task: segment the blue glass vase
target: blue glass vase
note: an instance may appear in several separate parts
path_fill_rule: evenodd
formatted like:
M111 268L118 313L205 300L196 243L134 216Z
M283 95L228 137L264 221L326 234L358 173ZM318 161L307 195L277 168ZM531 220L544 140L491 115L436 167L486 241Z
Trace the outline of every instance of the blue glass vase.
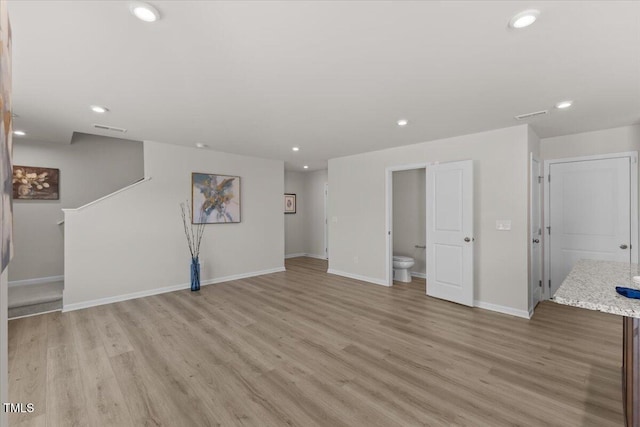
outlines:
M191 269L191 291L196 291L200 290L200 267L199 260L196 256L196 258L192 258Z

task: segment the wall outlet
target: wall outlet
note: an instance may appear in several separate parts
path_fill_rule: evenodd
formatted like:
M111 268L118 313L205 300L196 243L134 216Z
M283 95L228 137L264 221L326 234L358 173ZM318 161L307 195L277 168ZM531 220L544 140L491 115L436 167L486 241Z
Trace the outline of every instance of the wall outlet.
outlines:
M334 223L338 223L338 218L337 216L333 216L332 218L332 222Z
M359 260L359 257L358 256L354 256L354 257L353 259L355 264L358 264Z

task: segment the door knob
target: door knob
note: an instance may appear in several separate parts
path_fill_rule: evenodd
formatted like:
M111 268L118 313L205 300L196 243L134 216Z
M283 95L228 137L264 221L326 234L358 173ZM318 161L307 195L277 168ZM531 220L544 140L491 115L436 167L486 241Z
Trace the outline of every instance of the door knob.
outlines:
M471 240L471 238L467 237L465 237L464 240L466 242L470 242Z
M540 240L538 239L533 239L533 243L540 243Z
M619 246L621 250L622 248L623 250L628 248L629 247L625 244L622 244Z

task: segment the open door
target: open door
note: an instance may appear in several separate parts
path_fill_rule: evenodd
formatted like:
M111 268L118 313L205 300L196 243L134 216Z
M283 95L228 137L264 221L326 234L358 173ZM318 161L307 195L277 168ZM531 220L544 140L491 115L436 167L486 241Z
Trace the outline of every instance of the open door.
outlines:
M427 282L426 293L430 296L466 305L473 306L474 296L473 267L473 164L471 160L430 165L427 168L426 180L427 194Z
M542 237L541 192L541 184L542 174L539 161L532 157L530 163L530 229L530 281L531 303L530 308L535 308L538 303L542 298L542 246L541 241Z

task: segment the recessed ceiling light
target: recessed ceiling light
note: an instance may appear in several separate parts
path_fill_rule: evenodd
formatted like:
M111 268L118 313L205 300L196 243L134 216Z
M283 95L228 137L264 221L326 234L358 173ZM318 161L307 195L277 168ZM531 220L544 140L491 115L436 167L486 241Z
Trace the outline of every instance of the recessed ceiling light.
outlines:
M304 165L303 167L304 169L308 169L310 167L308 165Z
M14 132L13 130L13 134L17 136L25 136L26 134L27 133L21 130L15 130Z
M408 120L404 119L401 119L397 121L397 125L400 126L406 126L408 124Z
M567 101L562 101L556 104L555 107L559 109L565 109L571 107L573 103L573 101L569 100L565 100Z
M207 148L208 146L208 145L201 143L197 143L195 144L197 148Z
M526 10L517 14L513 16L509 22L509 26L515 29L520 29L529 26L535 22L540 14L539 10L532 9Z
M300 148L296 146L294 146L293 148L292 146L292 151L296 152L300 150Z
M109 109L105 107L96 105L93 105L90 107L93 112L98 113L105 113L110 110Z
M140 2L131 2L129 6L130 12L139 19L145 22L153 22L159 19L160 15L157 9L150 5L146 3Z

